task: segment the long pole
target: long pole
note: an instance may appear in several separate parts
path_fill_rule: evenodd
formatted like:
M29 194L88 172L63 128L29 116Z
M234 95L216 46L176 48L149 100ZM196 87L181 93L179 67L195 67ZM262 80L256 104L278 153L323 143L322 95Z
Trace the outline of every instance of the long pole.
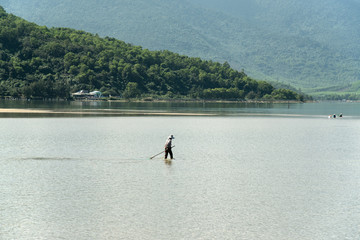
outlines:
M149 158L152 159L157 156L165 152L165 150ZM174 145L172 148L174 148L176 146Z

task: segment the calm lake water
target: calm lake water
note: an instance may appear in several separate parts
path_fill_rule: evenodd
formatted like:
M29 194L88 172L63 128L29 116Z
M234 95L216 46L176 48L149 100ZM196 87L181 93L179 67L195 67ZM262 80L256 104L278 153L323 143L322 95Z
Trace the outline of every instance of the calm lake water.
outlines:
M360 239L360 103L268 104L231 104L103 103L92 102L56 103L0 102L0 108L66 109L74 110L125 111L214 113L213 116L78 116L74 117L37 114L1 114L0 123L1 138L0 183L0 239L160 239L260 239L264 240ZM174 134L174 160L170 163L163 161L162 155L150 160L150 156L161 152L168 134ZM344 114L344 118L328 119L328 114Z

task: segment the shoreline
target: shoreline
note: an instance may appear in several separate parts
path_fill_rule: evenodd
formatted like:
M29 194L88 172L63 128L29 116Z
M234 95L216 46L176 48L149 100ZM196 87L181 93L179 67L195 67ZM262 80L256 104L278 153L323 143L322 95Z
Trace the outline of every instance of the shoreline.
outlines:
M288 100L197 100L193 99L189 100L185 99L168 99L164 100L158 99L153 99L149 100L145 99L136 99L128 100L120 99L118 100L84 100L87 101L99 101L118 102L122 102L126 103L127 102L131 103L132 102L149 103L153 102L158 103L158 102L165 103L268 103L266 104L275 103L277 104L282 103L286 104L289 103L301 103L318 102L316 101L308 101Z
M130 103L134 102L147 103L155 102L153 103L268 103L266 104L273 103L279 104L284 103L305 103L320 102L315 100L307 100L303 101L295 100L221 100L199 99L161 99L143 98L135 99L137 98L131 99L108 99L104 98L94 99L75 99L71 100L65 99L25 99L19 98L21 99L0 99L6 101L26 101L33 102L31 101L42 102L113 102Z

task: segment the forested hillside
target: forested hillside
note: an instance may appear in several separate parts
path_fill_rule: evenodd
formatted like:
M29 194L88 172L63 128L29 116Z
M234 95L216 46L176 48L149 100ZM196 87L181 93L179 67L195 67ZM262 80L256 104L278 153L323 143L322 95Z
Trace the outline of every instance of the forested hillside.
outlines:
M360 38L360 28L356 27L360 25L360 0L306 0L302 1L292 0L275 0L271 1L265 0L192 0L192 2L202 7L223 12L235 17L246 16L247 19L255 24L260 25L268 29L272 32L282 32L287 35L305 36L326 46L338 49L353 56L359 56L354 54L359 53L360 47L356 40Z
M1 4L9 11L36 23L49 26L68 27L84 30L104 36L114 37L136 45L140 45L151 50L168 50L182 54L214 61L229 62L231 66L238 70L244 69L246 73L255 78L289 83L305 90L321 87L338 86L346 86L360 80L360 48L357 43L360 33L358 27L360 22L359 11L360 5L359 0L308 0L304 1L288 0L267 1L263 0L144 0L64 0L60 1L38 0L0 0Z
M186 97L206 99L271 99L295 99L302 100L303 97L290 90L282 89L276 89L268 83L263 81L256 81L248 77L245 73L232 69L228 63L221 64L216 62L202 60L198 58L193 58L166 51L151 51L111 38L102 38L96 35L66 28L52 28L42 27L24 20L6 12L0 7L0 96L24 97L31 98L37 97L46 98L69 98L70 93L83 89L91 91L99 90L105 95L121 96L128 98L143 96L164 96L168 98L179 97Z

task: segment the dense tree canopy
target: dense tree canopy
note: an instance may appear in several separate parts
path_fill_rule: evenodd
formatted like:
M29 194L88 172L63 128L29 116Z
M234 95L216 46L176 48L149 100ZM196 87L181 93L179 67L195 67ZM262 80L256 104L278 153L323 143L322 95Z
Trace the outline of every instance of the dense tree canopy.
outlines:
M180 55L169 51L151 51L108 37L104 38L88 33L65 28L49 28L39 26L7 13L0 7L0 96L54 98L58 97L68 98L71 93L82 89L91 90L99 90L105 95L130 97L149 96L188 97L195 98L220 99L235 99L254 98L259 99L272 94L275 90L273 86L266 82L253 80L244 73L232 69L227 62L223 64ZM287 95L286 99L300 99L299 94L289 90L293 94Z

